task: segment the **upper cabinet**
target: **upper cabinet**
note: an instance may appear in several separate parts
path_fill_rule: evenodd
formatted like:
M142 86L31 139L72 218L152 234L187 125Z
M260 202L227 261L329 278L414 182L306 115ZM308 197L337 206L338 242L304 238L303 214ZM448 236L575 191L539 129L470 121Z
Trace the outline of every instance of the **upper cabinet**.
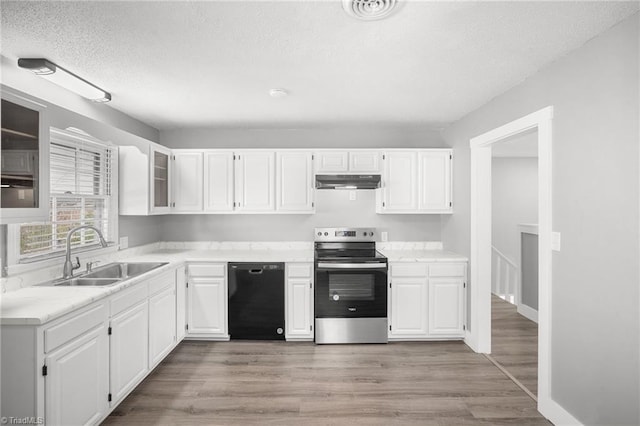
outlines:
M49 217L49 128L45 106L31 101L3 89L1 105L1 130L0 171L2 187L0 197L0 224L39 221L46 221Z
M204 151L204 211L213 213L218 212L232 212L234 208L234 156L232 152L222 151Z
M315 173L337 174L344 173L380 173L380 151L374 150L367 151L361 150L356 151L320 151L316 153L315 168Z
M312 173L312 156L311 152L305 151L285 151L276 153L276 176L277 210L283 212L313 212L314 208L313 195L314 193Z
M138 215L165 214L171 212L172 206L172 195L171 184L173 168L173 154L170 150L159 145L150 143L148 147L140 148L136 146L119 146L119 215Z
M241 211L250 212L271 211L275 211L275 176L274 171L275 167L275 156L273 152L267 151L245 151L236 155L235 174L235 190L236 210Z
M150 158L151 162L150 171L151 172L150 181L152 186L151 190L150 209L151 213L169 213L173 205L171 198L171 191L172 167L171 161L172 159L172 153L170 149L164 148L153 144L150 148Z
M452 152L449 150L437 150L433 151L423 151L418 153L419 173L419 210L435 213L451 213L452 209L451 189L452 159Z
M448 149L430 149L426 150L410 150L388 151L383 154L383 168L382 187L378 192L377 213L392 214L413 213L424 214L452 213L452 207L452 151Z
M198 151L190 150L173 150L173 157L174 158L173 169L172 189L173 195L173 212L182 212L201 211L203 207L203 153Z
M332 151L290 150L205 150L185 149L173 150L151 143L147 150L124 146L120 147L120 215L174 214L250 214L259 213L312 214L315 210L314 173L339 174L382 174L381 188L376 190L376 212L383 214L439 214L452 212L451 189L452 151L448 149L413 149Z

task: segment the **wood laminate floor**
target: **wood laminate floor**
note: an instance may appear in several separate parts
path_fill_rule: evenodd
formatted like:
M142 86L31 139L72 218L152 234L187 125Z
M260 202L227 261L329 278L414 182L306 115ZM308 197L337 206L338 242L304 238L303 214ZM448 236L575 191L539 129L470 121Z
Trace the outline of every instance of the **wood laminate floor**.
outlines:
M393 343L386 345L315 345L311 343L263 342L233 342L183 342L123 401L105 421L105 425L164 424L170 425L195 424L340 425L352 424L393 425L412 424L442 426L475 425L551 425L537 412L535 402L529 397L484 356L473 352L462 342Z
M530 391L537 396L538 348L538 324L518 314L516 306L505 301L492 294L492 347L491 356Z

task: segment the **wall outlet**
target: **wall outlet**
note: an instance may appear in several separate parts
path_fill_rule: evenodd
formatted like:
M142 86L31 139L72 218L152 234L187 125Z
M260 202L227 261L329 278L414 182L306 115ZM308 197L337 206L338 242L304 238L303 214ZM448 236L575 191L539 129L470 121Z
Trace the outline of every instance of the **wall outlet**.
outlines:
M386 231L382 231L381 234L381 238L382 242L384 242L388 241L388 232Z
M122 237L120 237L119 242L119 249L122 250L128 248L128 237L126 236Z
M355 201L357 197L356 195L356 191L350 191L349 194L349 200L351 201Z
M551 242L552 250L555 251L560 252L561 244L561 236L560 232L552 232L551 237Z

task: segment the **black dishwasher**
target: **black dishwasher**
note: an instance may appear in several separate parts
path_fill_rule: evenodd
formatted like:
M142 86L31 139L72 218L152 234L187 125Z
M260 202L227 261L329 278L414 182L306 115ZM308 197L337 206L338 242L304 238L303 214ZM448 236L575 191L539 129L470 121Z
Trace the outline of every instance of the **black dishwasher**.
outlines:
M231 339L260 340L284 340L285 315L284 310L284 263L242 263L228 263L228 292L229 298L228 311L229 333Z

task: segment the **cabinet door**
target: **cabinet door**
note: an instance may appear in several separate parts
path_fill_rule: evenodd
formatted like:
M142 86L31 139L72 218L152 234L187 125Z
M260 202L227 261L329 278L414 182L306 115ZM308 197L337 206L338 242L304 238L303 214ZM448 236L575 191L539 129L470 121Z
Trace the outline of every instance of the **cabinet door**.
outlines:
M349 155L347 151L324 151L316 154L317 157L315 167L315 173L338 172L347 172L349 169L348 159Z
M111 331L110 342L110 390L112 394L112 401L110 405L114 406L145 377L148 370L148 304L146 300L112 318L110 322Z
M429 334L435 336L464 336L464 331L463 325L464 317L464 279L460 278L429 278Z
M451 212L452 207L451 196L451 167L452 157L450 151L425 151L419 153L419 167L420 171L419 188L419 209L424 212L443 213Z
M313 317L313 292L311 279L307 278L289 278L287 281L286 296L286 338L313 338L313 331L312 327Z
M302 212L313 212L313 193L312 154L309 152L282 152L277 154L277 177L276 181L277 193L277 211Z
M382 212L417 212L418 205L417 196L418 189L417 182L417 155L415 151L387 152L383 160L384 166L383 187Z
M203 153L190 151L190 152L179 151L174 153L174 163L172 184L174 205L173 211L182 212L201 212L203 209Z
M275 193L274 152L254 152L248 151L237 155L236 170L236 205L238 211L252 212L271 211L275 210Z
M377 151L358 151L349 153L349 172L368 173L380 173L380 153Z
M428 296L427 281L426 277L395 277L391 279L391 329L388 337L427 337L427 300Z
M0 160L0 171L2 183L0 198L0 224L49 221L49 157L50 135L46 107L40 104L13 93L11 89L3 87L0 111L1 133Z
M108 409L109 377L109 343L106 322L58 349L46 357L47 375L45 379L45 413L47 424L56 425L89 425L96 424L106 413Z
M151 164L150 171L151 175L150 180L152 187L150 193L150 209L151 213L168 213L171 208L171 204L170 181L172 177L171 172L171 150L160 148L156 146L150 146L150 160Z
M149 299L149 368L152 368L165 357L172 348L175 341L176 308L175 284L166 288Z
M233 153L229 152L204 152L204 210L208 212L229 212L234 210L234 168Z
M217 336L228 336L227 319L227 295L225 282L225 278L203 277L190 277L188 285L188 334L201 334Z
M176 269L176 339L178 343L184 339L186 332L186 268L182 266Z

